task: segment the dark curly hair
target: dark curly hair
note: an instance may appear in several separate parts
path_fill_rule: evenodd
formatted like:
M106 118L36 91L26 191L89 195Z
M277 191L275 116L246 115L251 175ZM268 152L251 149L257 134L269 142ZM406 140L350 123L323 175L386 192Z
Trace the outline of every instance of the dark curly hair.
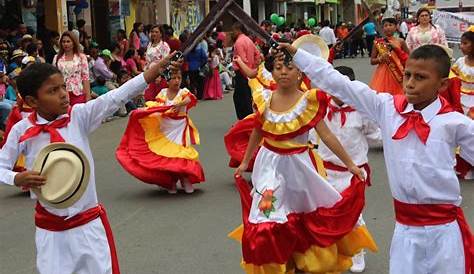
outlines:
M55 74L62 74L57 67L47 63L42 63L40 64L33 64L24 69L16 79L17 88L22 98L26 98L27 96L31 96L37 98L38 91L45 81L51 76Z

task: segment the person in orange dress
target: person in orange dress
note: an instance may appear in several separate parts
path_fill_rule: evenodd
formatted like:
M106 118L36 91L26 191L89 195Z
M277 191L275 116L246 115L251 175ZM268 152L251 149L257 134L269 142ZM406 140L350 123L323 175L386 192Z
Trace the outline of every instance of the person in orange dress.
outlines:
M375 40L371 55L371 64L377 66L369 86L378 92L384 92L392 94L392 95L403 94L402 86L404 66L405 62L408 58L408 48L404 40L393 36L397 28L397 21L393 18L385 18L382 20L384 37Z

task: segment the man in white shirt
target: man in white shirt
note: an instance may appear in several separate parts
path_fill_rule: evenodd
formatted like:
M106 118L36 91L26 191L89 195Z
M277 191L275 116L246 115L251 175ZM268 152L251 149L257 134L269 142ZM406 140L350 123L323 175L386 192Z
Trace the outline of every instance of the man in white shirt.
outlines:
M336 39L335 35L334 30L330 28L330 24L329 20L325 20L322 25L323 25L322 29L319 32L319 34L324 41L325 41L329 48L336 44Z
M405 20L401 20L403 21L401 22L399 27L399 31L402 35L403 36L402 38L406 39L408 32L409 31L408 26Z

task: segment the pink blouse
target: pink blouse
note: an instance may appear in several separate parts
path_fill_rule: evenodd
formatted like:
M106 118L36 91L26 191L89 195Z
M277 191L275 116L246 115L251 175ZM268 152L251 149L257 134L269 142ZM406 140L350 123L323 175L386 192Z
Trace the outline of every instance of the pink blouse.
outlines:
M64 54L56 63L57 55L53 58L53 65L56 65L57 67L62 73L66 83L66 90L73 93L74 95L79 96L83 94L83 86L82 81L89 81L89 70L88 63L86 55L81 53L79 54L75 54L72 60L68 61Z
M418 26L413 27L409 32L406 40L409 50L412 51L417 48L423 45L430 44L437 44L443 46L448 47L448 45L445 34L442 28L436 25L436 27L430 26L429 30L424 31Z

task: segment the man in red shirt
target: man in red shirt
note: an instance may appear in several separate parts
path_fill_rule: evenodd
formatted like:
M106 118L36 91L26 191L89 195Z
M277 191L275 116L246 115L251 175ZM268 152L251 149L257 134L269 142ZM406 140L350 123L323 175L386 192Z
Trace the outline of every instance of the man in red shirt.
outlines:
M234 57L239 56L246 65L252 69L254 69L261 63L261 54L251 39L243 33L243 28L242 24L237 22L232 26L232 32L235 43L234 44ZM253 112L252 105L252 97L250 88L248 84L248 78L239 70L239 66L234 61L233 67L236 73L235 80L235 89L233 97L236 113L239 120L244 118Z

